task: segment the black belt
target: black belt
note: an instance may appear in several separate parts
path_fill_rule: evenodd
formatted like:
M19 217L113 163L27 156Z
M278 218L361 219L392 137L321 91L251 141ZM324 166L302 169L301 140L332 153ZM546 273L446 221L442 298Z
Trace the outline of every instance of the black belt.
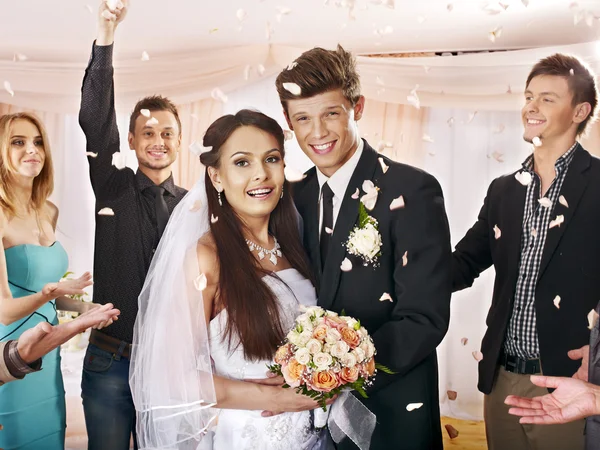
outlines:
M516 356L508 355L503 352L500 356L499 364L504 367L506 371L513 373L520 374L527 374L532 375L541 373L541 362L539 358L535 359L523 359Z
M131 344L116 338L107 335L97 330L92 330L89 339L89 343L94 345L103 350L118 356L121 357L130 358L131 350Z

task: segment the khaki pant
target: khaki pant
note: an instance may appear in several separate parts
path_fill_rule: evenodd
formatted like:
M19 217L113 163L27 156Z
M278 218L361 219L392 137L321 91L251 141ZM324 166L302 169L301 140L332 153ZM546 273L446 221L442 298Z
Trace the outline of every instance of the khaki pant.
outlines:
M529 375L514 374L506 371L503 367L499 367L498 373L491 393L484 398L484 414L488 450L584 450L584 420L560 425L546 425L520 424L518 416L508 414L509 406L504 403L505 398L510 394L530 398L548 394L547 389L536 386L531 383Z

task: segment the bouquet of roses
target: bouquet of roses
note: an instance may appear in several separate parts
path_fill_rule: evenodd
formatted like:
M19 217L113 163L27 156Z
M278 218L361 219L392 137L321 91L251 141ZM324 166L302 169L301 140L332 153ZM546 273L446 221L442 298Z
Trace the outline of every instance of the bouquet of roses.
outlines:
M377 369L393 374L388 368L375 363L376 350L372 340L367 331L356 319L314 306L303 309L304 313L297 317L295 327L287 334L285 342L276 352L274 359L275 363L268 367L270 371L283 377L286 383L283 387L291 388L318 401L323 411L327 412L326 401L346 389L355 390L366 399L367 395L364 388L369 385ZM315 427L320 428L326 426L327 414L316 414L320 411L315 409Z

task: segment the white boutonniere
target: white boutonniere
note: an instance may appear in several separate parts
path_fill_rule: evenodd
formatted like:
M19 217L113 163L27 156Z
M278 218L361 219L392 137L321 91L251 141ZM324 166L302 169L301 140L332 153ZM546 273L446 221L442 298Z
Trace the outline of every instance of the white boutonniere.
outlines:
M368 214L367 209L372 210L377 200L378 190L370 180L366 180L363 184L363 190L367 193L361 199L359 206L359 216L358 225L353 228L346 243L346 248L350 254L361 257L365 266L369 264L377 265L377 260L381 253L382 240L381 235L378 229L378 221L373 217Z

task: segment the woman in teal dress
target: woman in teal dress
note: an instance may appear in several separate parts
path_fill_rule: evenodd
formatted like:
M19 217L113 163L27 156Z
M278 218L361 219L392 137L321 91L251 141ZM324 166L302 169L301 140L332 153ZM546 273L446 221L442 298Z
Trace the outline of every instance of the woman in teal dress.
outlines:
M0 117L0 232L2 240L0 246L0 341L17 339L24 331L43 321L57 325L57 309L85 312L91 306L63 296L83 293L83 289L91 284L91 276L88 272L76 280L60 281L68 266L67 254L61 244L55 240L55 230L58 214L57 207L47 200L53 190L53 168L47 136L39 119L29 113L19 113ZM0 386L0 448L26 450L64 450L66 419L64 390L61 372L59 348L43 357L42 371L28 375L25 379Z

